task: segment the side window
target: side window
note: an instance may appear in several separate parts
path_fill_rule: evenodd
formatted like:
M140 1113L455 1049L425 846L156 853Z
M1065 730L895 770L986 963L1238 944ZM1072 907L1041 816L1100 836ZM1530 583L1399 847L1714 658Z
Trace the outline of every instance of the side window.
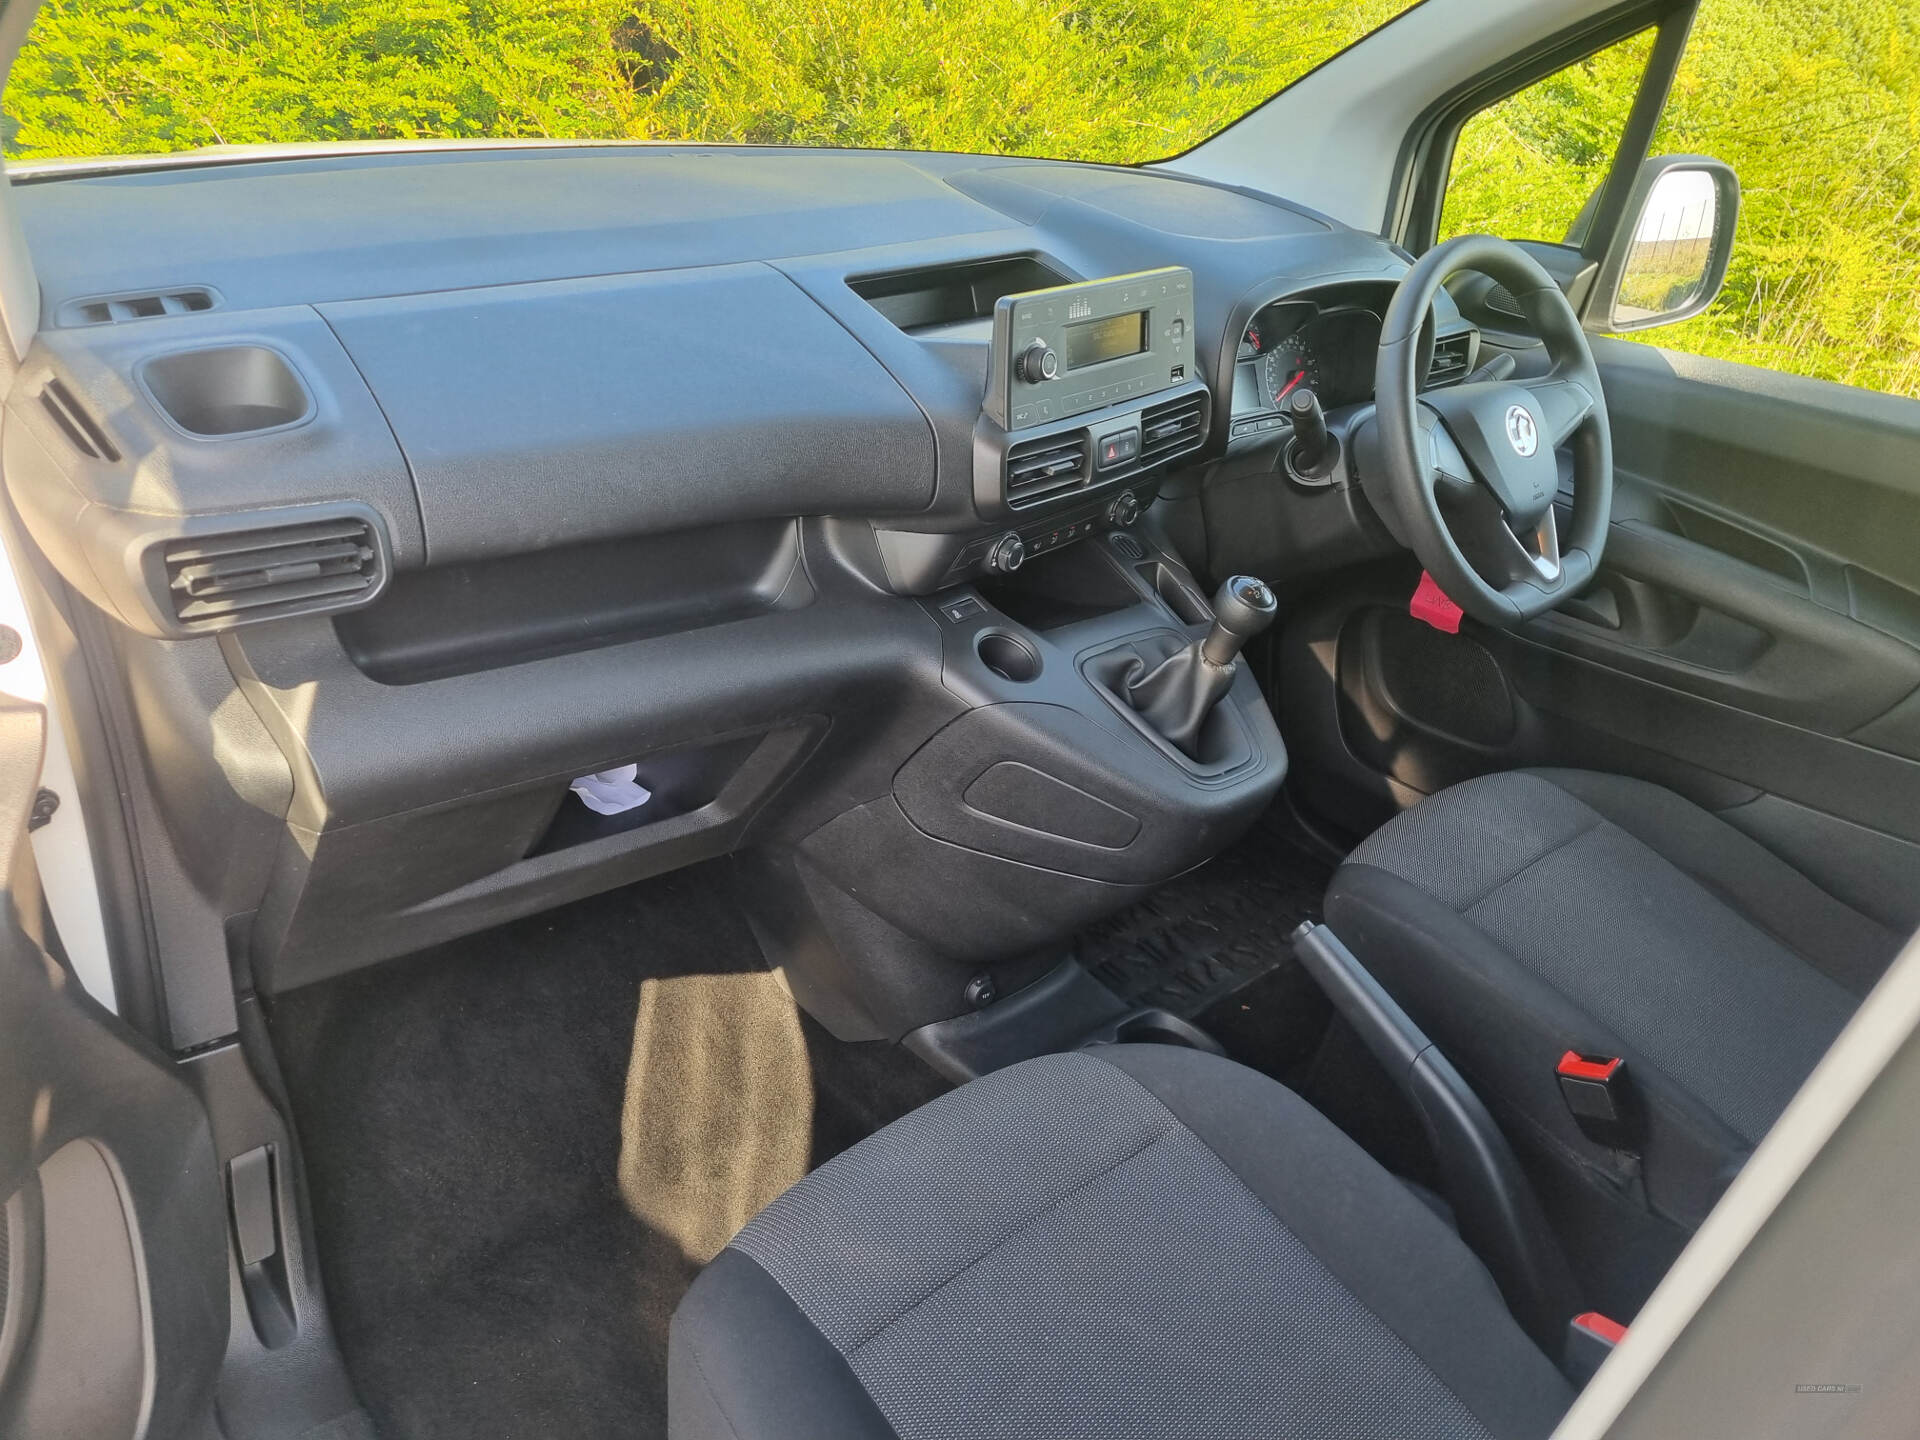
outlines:
M1593 54L1480 111L1465 123L1458 138L1444 194L1439 239L1470 233L1489 233L1507 238L1558 242L1568 239L1586 203L1608 173L1651 51L1654 33L1650 28Z
M1732 166L1742 185L1740 217L1725 287L1713 307L1692 320L1647 333L1648 341L1669 348L1920 398L1920 8L1910 0L1797 0L1791 5L1756 5L1750 0L1703 0L1654 145L1654 154L1709 154Z
M1650 153L1710 156L1732 167L1741 185L1739 220L1724 286L1714 304L1693 318L1631 334L1662 347L1920 398L1920 10L1911 0L1703 0ZM1650 30L1591 56L1482 111L1462 128L1443 200L1440 239L1480 230L1509 238L1578 243L1582 208L1606 175L1652 45ZM1681 230L1644 238L1673 262L1632 278L1623 301L1658 308L1673 301L1669 279L1697 274L1695 257L1679 252L1712 221L1671 210Z

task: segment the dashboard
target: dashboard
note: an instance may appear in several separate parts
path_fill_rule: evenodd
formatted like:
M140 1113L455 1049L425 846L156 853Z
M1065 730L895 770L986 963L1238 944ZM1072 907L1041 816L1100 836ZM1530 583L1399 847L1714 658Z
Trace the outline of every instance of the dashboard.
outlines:
M1311 384L1330 413L1366 404L1377 325L1408 261L1389 244L1280 199L1152 170L974 156L675 147L559 147L168 161L144 170L23 176L11 195L35 261L45 320L5 399L4 472L19 525L129 680L168 835L181 837L177 953L207 973L167 978L183 997L226 994L232 916L252 916L245 957L269 994L669 867L747 848L812 857L759 887L794 908L761 919L801 947L820 875L928 953L952 956L956 985L846 996L846 1033L891 1034L949 1004L984 955L1049 954L1060 924L1108 911L1194 854L1144 859L1102 840L994 857L906 822L951 776L898 800L905 765L968 715L984 755L994 726L1049 725L1083 698L1072 651L1045 638L1077 627L1194 624L1206 570L1300 576L1392 552L1358 485L1290 483L1273 450L1288 435L1275 398ZM996 313L1007 299L1090 281L1118 286L1108 310L1034 318L1060 351L992 414ZM665 802L627 827L564 828L572 777L640 761ZM1164 780L1180 814L1226 792L1120 750L1107 772L1115 815L1171 813L1138 785ZM1443 293L1430 384L1464 373L1474 336ZM1046 755L1136 743L1101 700ZM1027 752L987 787L1024 814L1031 771L1061 762ZM231 1031L212 999L171 1023L183 1049ZM955 792L953 825L978 823Z
M23 482L31 516L79 491L103 552L119 557L140 528L158 545L202 516L306 503L357 503L373 510L382 562L392 574L673 529L827 515L866 527L874 577L892 593L923 594L984 570L1006 534L1046 544L1151 503L1169 475L1217 462L1276 415L1287 386L1313 385L1327 410L1365 402L1378 321L1407 262L1385 242L1272 198L1148 170L960 156L614 148L466 151L167 166L147 172L34 180L15 188L49 314L34 375L60 380L80 416L26 407L66 476L49 492ZM981 430L995 304L1004 296L1171 267L1192 273L1184 394L1104 381L1076 387L1064 415L1001 418L1018 442ZM118 558L95 567L73 556L72 572L137 628L182 634L170 594L141 593ZM153 456L138 503L64 432L110 409L121 453ZM283 425L201 424L228 369L290 401ZM1445 337L1464 325L1444 295L1436 318ZM1104 375L1133 363L1118 357L1064 375ZM1102 466L1108 447L1138 443L1135 458Z

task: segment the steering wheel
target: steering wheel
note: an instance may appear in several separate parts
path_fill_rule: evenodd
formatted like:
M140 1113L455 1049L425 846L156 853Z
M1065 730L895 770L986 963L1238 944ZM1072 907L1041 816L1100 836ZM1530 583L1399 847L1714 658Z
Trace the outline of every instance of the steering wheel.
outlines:
M1507 241L1482 234L1453 238L1425 254L1403 278L1385 317L1377 359L1375 396L1379 475L1406 542L1447 596L1474 619L1508 628L1555 607L1590 581L1599 563L1611 515L1613 474L1610 429L1598 373L1583 329L1561 289L1535 259ZM1480 272L1508 289L1552 362L1546 375L1521 381L1474 381L1419 394L1422 329L1443 281L1462 271ZM1567 538L1559 537L1553 504L1561 485L1556 450L1569 444L1573 463L1573 510Z

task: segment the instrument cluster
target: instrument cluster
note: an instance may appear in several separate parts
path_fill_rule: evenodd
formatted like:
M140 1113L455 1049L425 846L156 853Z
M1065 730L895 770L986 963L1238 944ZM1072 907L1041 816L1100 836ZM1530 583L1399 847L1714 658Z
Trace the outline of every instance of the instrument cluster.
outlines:
M1241 339L1237 355L1233 412L1237 416L1279 411L1294 391L1310 387L1327 410L1372 400L1375 366L1382 322L1378 313L1358 304L1323 305L1315 300L1287 299L1266 306L1253 317Z

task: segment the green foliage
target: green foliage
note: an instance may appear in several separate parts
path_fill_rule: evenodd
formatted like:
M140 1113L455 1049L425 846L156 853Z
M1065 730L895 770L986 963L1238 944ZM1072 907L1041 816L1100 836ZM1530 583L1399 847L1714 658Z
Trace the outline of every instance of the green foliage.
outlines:
M7 153L18 158L157 152L215 143L435 137L665 139L739 143L947 149L1138 162L1186 149L1406 6L1409 0L1295 0L1284 6L1189 0L47 0L7 89Z
M1480 112L1465 124L1457 143L1440 226L1440 238L1482 231L1517 238L1559 241L1569 232L1585 202L1607 174L1652 47L1651 30L1621 42Z
M433 138L584 138L923 148L1136 162L1177 152L1204 138L1403 8L1404 0L591 0L47 0L5 90L5 151L16 158L145 153L224 143ZM1712 154L1736 167L1745 195L1739 243L1724 296L1705 316L1650 335L1659 344L1920 396L1920 7L1911 0L1706 0L1659 139L1661 150ZM1560 238L1606 170L1650 41L1641 35L1502 103L1470 123L1459 148L1442 229Z
M526 137L623 133L634 102L609 41L614 6L602 0L471 0L48 0L7 85L8 153L19 158L157 152L214 144L359 139Z
M1707 154L1731 164L1742 181L1742 208L1734 255L1721 299L1700 318L1639 335L1653 344L1911 396L1920 396L1920 7L1911 0L1705 0L1655 143L1655 153ZM1571 157L1564 136L1619 133L1645 51L1629 43L1575 68L1563 94L1559 76L1482 113L1463 132L1447 199L1443 234L1477 230L1558 240L1606 169L1607 156Z

